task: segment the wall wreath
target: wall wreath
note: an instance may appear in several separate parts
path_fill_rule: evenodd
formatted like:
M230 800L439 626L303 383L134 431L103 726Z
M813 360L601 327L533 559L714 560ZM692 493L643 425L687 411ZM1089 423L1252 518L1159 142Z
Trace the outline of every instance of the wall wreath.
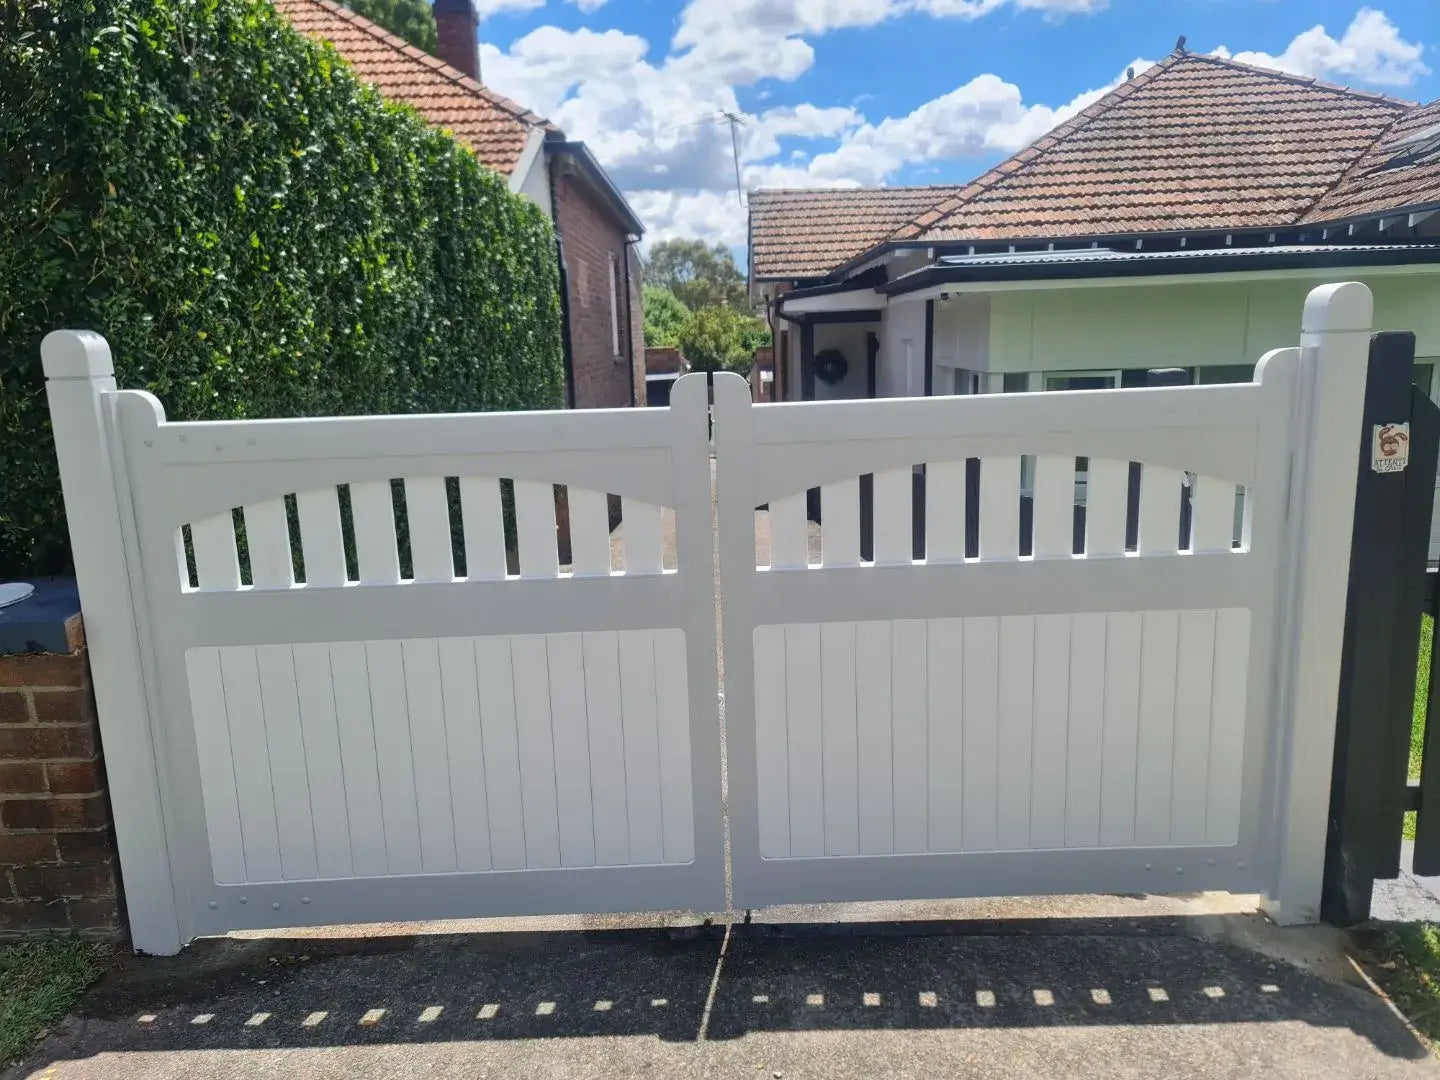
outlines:
M824 349L816 354L814 362L814 370L816 378L828 385L834 385L844 379L848 371L848 362L839 349Z

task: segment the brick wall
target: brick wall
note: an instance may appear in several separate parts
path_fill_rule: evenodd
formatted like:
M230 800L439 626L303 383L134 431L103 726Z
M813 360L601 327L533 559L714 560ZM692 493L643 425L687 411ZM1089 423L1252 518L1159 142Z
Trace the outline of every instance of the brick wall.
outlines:
M83 648L70 654L0 655L0 938L71 929L90 937L118 937L122 932L116 859L86 655Z

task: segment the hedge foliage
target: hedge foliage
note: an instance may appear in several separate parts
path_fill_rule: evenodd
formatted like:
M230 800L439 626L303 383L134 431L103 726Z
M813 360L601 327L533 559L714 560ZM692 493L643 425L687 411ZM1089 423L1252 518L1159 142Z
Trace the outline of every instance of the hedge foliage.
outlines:
M461 146L358 81L332 50L301 37L263 0L13 0L0 4L0 578L65 570L69 557L38 349L43 334L57 327L92 328L110 339L121 386L150 388L176 419L559 407L564 396L557 272L550 222Z

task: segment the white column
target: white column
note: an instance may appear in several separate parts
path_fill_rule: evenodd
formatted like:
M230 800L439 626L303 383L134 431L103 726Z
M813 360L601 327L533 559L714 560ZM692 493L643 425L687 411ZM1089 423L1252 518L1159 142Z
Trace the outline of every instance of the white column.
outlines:
M162 812L131 574L122 527L122 510L128 502L128 481L112 452L110 420L116 386L109 346L101 336L87 331L56 331L44 338L41 350L67 520L84 621L132 941L138 952L174 954L182 945Z
M1359 450L1372 318L1372 295L1362 283L1328 284L1313 290L1306 299L1302 325L1300 386L1293 449L1289 522L1292 557L1288 601L1281 615L1279 656L1286 657L1280 687L1280 732L1273 861L1264 909L1280 925L1318 921L1324 864L1331 774Z

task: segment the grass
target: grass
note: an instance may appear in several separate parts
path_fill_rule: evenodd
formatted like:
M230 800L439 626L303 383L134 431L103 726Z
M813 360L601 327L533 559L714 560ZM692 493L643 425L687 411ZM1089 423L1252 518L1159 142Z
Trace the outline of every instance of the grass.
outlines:
M1366 956L1371 973L1397 1007L1418 1031L1433 1042L1440 1041L1440 928L1430 922L1387 924L1357 929L1355 936Z
M1427 614L1422 618L1412 719L1408 774L1411 781L1419 778L1422 766L1423 742L1431 665L1434 628L1434 621L1431 615ZM1415 813L1407 812L1404 817L1403 828L1405 837L1411 840L1415 839Z
M102 947L75 939L55 938L0 947L0 1068L20 1057L49 1026L64 1016L80 996L103 972L104 951Z

